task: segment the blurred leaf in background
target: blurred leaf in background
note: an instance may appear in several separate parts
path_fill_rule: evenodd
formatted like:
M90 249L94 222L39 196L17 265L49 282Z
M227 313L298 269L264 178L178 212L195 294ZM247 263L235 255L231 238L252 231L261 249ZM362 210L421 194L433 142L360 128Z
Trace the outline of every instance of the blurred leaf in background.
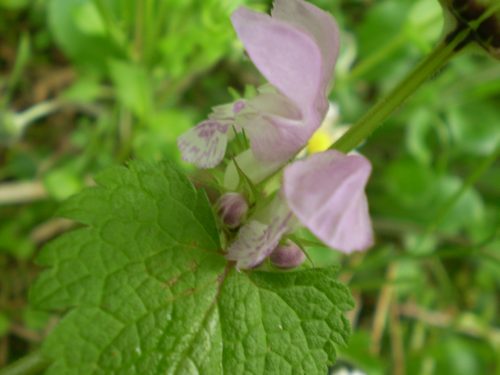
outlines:
M229 18L230 12L243 3L266 11L272 1L246 0L0 0L0 367L37 347L55 318L35 311L26 304L26 291L38 271L31 260L42 245L73 225L53 217L62 200L93 183L93 176L105 167L132 159L180 161L175 142L178 135L204 118L212 106L232 100L232 94L243 95L245 86L263 83L236 40ZM341 355L343 361L370 374L492 374L500 371L499 349L500 232L500 170L497 153L500 141L500 63L482 56L463 53L424 86L363 145L361 151L374 163L368 194L377 237L376 246L367 253L344 256L316 245L307 249L316 265L341 264L342 280L350 285L357 302L350 316L355 331L350 345ZM440 36L443 16L437 0L317 0L313 3L334 14L341 28L341 52L330 100L339 107L339 124L351 125L430 51Z

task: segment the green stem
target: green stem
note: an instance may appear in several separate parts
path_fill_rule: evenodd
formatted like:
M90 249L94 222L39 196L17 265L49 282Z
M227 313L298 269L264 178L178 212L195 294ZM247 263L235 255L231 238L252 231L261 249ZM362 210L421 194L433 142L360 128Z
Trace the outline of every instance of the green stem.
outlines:
M330 147L332 148L347 153L356 147L376 129L413 93L430 77L434 75L440 69L458 52L458 47L465 39L469 33L469 29L456 33L453 39L444 38L426 58L402 81L379 102L374 106L336 142Z
M44 357L42 355L40 351L36 351L24 357L4 368L0 370L0 375L32 375L39 374L45 370L49 366L50 362Z

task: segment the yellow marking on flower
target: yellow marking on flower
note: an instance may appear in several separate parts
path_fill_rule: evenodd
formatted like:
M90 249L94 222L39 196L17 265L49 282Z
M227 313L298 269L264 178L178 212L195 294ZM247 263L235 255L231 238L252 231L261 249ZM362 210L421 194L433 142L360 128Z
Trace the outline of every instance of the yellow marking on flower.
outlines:
M330 133L323 129L319 128L313 135L310 139L307 145L307 150L309 154L321 152L327 150L333 142L333 138Z

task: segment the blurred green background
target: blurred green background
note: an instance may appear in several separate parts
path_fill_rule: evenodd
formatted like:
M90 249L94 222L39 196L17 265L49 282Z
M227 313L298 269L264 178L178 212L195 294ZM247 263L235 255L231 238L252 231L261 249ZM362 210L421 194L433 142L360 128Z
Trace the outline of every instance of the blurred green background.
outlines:
M242 3L267 12L271 1L255 0L0 0L0 368L36 348L59 318L29 308L26 292L39 271L32 261L43 244L71 227L70 223L55 216L60 202L92 182L92 176L107 166L135 158L145 160L172 159L182 165L175 143L177 136L204 118L212 106L232 100L231 91L242 93L246 85L264 82L243 52L230 24L229 14ZM358 306L349 314L354 327L352 340L339 359L370 374L500 374L499 288L500 284L500 170L497 158L500 139L500 63L479 54L462 54L421 89L361 149L374 165L368 192L377 240L376 246L366 253L345 256L312 248L325 261L342 265L341 279L351 287ZM339 107L341 124L351 124L431 50L440 36L443 18L437 0L319 0L311 1L335 16L342 30L342 44L331 101Z

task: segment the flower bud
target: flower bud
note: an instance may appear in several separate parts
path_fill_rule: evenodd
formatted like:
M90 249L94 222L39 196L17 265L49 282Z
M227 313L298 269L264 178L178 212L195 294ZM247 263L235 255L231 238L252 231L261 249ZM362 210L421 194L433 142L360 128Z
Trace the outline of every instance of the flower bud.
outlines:
M241 194L237 193L226 193L220 197L217 203L217 210L220 217L225 225L231 229L236 228L241 225L247 213L248 209L248 205L245 199Z
M278 245L273 251L270 256L271 263L276 266L280 268L294 268L300 266L305 260L305 255L298 245L291 241L287 241L286 245Z
M463 30L467 28L472 30L468 40L473 40L485 50L489 54L495 58L500 60L500 8L498 4L498 0L440 0L444 8L447 21L452 21L451 27L457 30Z

